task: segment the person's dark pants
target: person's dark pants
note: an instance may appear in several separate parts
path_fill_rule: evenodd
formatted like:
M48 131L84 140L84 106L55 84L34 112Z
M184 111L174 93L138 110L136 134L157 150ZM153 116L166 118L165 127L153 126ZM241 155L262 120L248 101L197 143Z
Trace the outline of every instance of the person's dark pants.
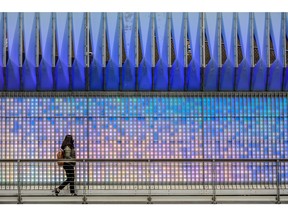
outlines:
M66 164L65 163L63 167L66 173L67 178L59 187L60 191L61 190L67 185L70 184L70 193L75 193L74 186L74 177L75 179L74 172L74 166Z

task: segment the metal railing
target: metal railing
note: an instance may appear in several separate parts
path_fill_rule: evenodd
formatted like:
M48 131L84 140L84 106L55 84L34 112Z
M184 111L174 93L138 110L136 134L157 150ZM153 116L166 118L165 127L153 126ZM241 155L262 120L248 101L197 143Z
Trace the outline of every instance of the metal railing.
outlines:
M76 189L83 198L84 204L88 196L94 194L90 191L109 190L138 190L145 191L149 201L156 190L182 191L184 193L195 190L207 190L212 197L212 203L216 203L216 197L219 191L227 189L261 189L263 190L272 189L272 194L276 199L276 203L280 203L281 190L285 189L288 184L286 170L288 171L288 159L76 159L76 168L75 183ZM62 181L66 178L62 169L56 164L59 160L53 159L10 159L5 160L0 160L0 191L11 190L17 191L18 203L21 203L22 197L25 191L30 190L51 190L60 185ZM70 160L60 160L64 162L73 162ZM49 193L46 195L53 195Z

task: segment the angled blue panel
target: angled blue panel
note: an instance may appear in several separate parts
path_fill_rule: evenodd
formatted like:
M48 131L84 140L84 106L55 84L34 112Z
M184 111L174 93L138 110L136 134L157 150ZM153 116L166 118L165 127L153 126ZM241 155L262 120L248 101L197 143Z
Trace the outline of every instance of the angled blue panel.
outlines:
M56 36L58 55L58 60L56 64L55 72L56 86L56 90L68 90L69 88L69 74L68 63L69 47L68 20L68 13L56 13Z
M152 40L152 23L153 21L151 17L152 17L152 13L139 13L139 30L140 40L142 52L142 60L140 63L138 71L138 86L139 90L152 90L152 50L151 46Z
M282 28L283 24L282 18L283 14L281 13L270 13L270 34L272 41L274 49L275 55L275 61L271 64L270 68L268 84L268 90L271 91L280 91L282 88L283 77L284 61L283 50L285 46L284 44L284 40L285 36L284 29Z
M288 65L286 65L286 74L284 80L284 90L287 91L288 91ZM288 13L284 13L286 14L286 38L288 38ZM287 39L286 42L287 44Z
M286 65L286 71L285 75L286 74L284 78L284 84L283 89L286 91L288 91L288 65ZM286 21L285 19L286 23L286 38L288 38L288 13L285 13L286 17Z
M3 29L4 31L4 20L3 18L4 14L2 13L0 13L0 55L1 57L3 56L4 38L4 34ZM3 69L4 65L3 63L3 59L4 58L0 58L0 91L4 89L4 78Z
M227 59L226 60L222 66L220 76L220 90L231 91L234 89L235 64L234 51L235 53L235 40L234 36L235 34L234 13L222 13L222 26L221 31L222 29L222 35L226 52Z
M156 63L154 75L154 89L157 90L168 90L168 38L168 34L170 34L170 32L168 32L168 13L156 13L155 15L156 21L155 19L156 38L159 57L159 59L157 63Z
M20 81L19 66L20 68L19 59L19 54L20 50L19 49L20 44L19 37L20 39L19 22L19 13L7 13L7 27L8 47L8 52L7 75L7 90L20 90Z
M135 68L135 26L136 24L135 13L123 13L123 28L124 46L126 55L126 59L123 65L122 74L122 85L123 90L134 90L136 89Z
M259 54L259 60L254 67L253 71L252 84L252 90L257 91L262 91L266 89L267 75L267 68L268 64L267 53L267 43L268 37L266 29L268 27L267 24L266 19L267 13L254 13L254 33L256 40L257 45Z
M188 90L197 91L199 91L201 87L201 59L200 52L201 46L200 42L201 28L200 13L188 13L188 35L190 43L190 48L192 56L192 59L190 63L188 63L187 76L187 82Z
M250 28L251 28L250 18L251 14L249 13L238 13L238 34L241 46L242 51L243 59L239 65L238 68L237 72L236 85L236 89L239 91L247 91L250 89L251 69L251 54L252 50L251 49L251 45L252 41L250 36L251 32Z
M85 90L85 13L72 13L72 27L74 55L74 61L72 67L72 89L75 90Z
M52 13L40 13L39 21L40 23L40 42L42 58L39 67L39 86L40 90L46 91L53 90L53 84L52 65L52 57L51 53L53 53L53 44L52 37L53 39L52 24Z
M205 13L205 30L207 38L210 55L211 58L205 68L204 85L205 90L212 91L216 91L218 88L218 74L219 74L218 70L219 66L218 55L218 45L219 47L218 40L218 13Z
M27 91L31 91L36 90L36 13L23 13L23 23L24 43L25 59L24 61L22 73L23 85L23 90Z
M174 48L175 56L175 60L173 64L172 64L170 80L171 86L171 90L184 90L184 13L172 13L172 31Z
M119 14L117 13L107 13L107 26L106 24L107 36L108 48L110 56L110 58L106 67L106 90L119 90L119 46L120 42L119 31Z
M102 61L102 43L104 43L102 35L103 35L103 13L90 13L90 32L91 42L93 57L89 70L90 78L90 90L103 90L103 82Z

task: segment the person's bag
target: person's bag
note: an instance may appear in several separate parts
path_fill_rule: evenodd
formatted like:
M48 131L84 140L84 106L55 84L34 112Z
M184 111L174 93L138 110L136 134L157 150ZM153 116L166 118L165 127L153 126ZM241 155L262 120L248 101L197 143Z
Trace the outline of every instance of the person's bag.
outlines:
M64 151L61 149L58 150L56 155L58 160L63 160L64 158ZM64 162L58 161L57 164L58 162L58 166L63 166L64 164Z

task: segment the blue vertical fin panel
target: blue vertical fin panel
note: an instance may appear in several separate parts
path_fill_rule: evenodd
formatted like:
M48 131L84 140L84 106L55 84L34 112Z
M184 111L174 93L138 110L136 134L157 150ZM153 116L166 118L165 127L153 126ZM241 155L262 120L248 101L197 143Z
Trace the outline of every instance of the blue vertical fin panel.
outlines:
M52 13L40 13L39 19L40 25L40 42L42 58L39 67L39 86L40 90L45 91L49 91L53 90L53 84L52 63L52 58L53 48L53 44L52 37L53 39L52 22Z
M241 62L239 64L237 72L236 85L236 90L241 91L247 91L250 89L251 71L252 64L251 59L251 52L252 52L251 48L252 38L250 37L251 33L251 21L250 23L251 14L249 13L238 13L238 34L242 51L243 58Z
M140 63L138 71L138 86L139 90L152 90L152 50L151 46L152 42L152 24L153 20L152 17L152 13L139 13L139 31L140 39L142 54L143 57L141 62Z
M252 84L252 90L257 91L263 91L266 89L267 75L267 70L268 64L267 53L268 35L266 30L267 26L268 28L266 20L267 13L262 12L260 13L256 12L258 13L254 13L254 33L256 41L258 48L259 56L259 60L254 67L253 71Z
M155 16L155 20L156 38L159 57L159 59L157 63L156 63L154 75L154 89L157 90L168 90L168 38L168 34L170 34L170 32L168 32L168 13L156 13Z
M179 91L184 90L184 60L185 56L184 49L184 13L172 13L172 18L171 16L172 24L172 31L174 48L175 56L175 60L171 68L171 74L170 78L171 88L172 91Z
M205 30L207 38L210 55L211 58L207 65L206 64L204 75L205 73L204 80L204 89L208 91L216 91L218 88L218 74L219 74L218 70L219 66L218 53L218 48L219 44L218 39L218 22L218 13L214 13L208 12L210 13L205 13Z
M286 71L284 79L284 88L283 86L284 91L288 91L288 65L286 65ZM285 13L286 17L286 38L288 38L288 13ZM287 39L286 42L287 44Z
M7 13L7 26L8 48L8 53L7 72L6 70L7 78L7 90L12 91L16 90L20 90L20 79L19 66L20 68L19 56L20 48L19 50L20 44L20 27L19 29L20 22L20 18L19 13Z
M129 12L131 13L123 13L123 26L124 46L126 55L126 59L123 65L122 75L121 80L122 78L123 87L122 85L123 90L135 90L136 88L136 82L135 65L136 67L135 60L135 36L136 30L135 32L136 24L136 15L137 14Z
M201 24L200 13L188 13L188 36L190 43L190 48L192 56L192 60L188 63L187 76L187 82L188 90L191 91L199 91L201 87L201 57L200 52L201 46L200 42L201 28Z
M104 43L103 38L103 32L104 28L103 23L103 13L96 13L92 12L94 13L90 13L90 34L92 50L92 54L93 58L89 68L90 80L90 90L103 90L103 85L104 79L103 81L102 63L103 65L102 58L102 43Z
M23 23L24 43L25 59L24 61L22 73L23 85L23 90L26 91L35 91L36 89L37 82L36 77L36 13L23 13Z
M107 24L106 26L108 47L110 58L106 67L106 90L119 90L119 47L120 43L119 20L119 13L107 13Z
M72 89L78 91L85 90L85 13L81 12L82 13L72 13L72 27L74 55L74 61L72 65Z
M226 60L222 66L220 76L220 90L228 91L232 91L234 88L235 67L235 59L234 55L235 51L235 32L234 13L222 13L222 35L226 52L227 59Z
M3 75L4 68L4 64L2 56L3 56L4 50L3 51L4 45L4 13L2 13L4 12L0 13L0 90L1 92L4 88L4 73Z
M68 66L69 62L68 58L69 52L69 42L68 21L68 13L64 12L66 13L56 13L56 36L58 55L58 60L56 64L55 73L56 79L56 90L68 90L69 88L69 71Z
M270 34L272 41L274 49L275 55L275 61L271 64L270 69L268 80L268 90L271 91L279 91L282 89L283 75L284 61L283 50L285 46L284 43L285 33L283 28L282 13L270 13Z

